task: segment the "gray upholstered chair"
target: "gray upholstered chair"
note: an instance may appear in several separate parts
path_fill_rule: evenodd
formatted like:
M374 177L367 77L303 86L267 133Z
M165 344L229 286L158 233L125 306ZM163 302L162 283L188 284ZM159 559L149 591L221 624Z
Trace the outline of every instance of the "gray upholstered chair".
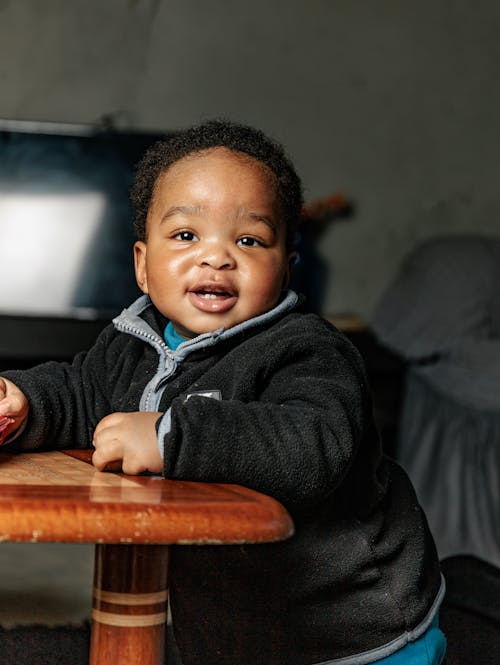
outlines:
M396 455L410 476L429 521L441 558L459 554L471 554L500 567L500 237L482 237L469 235L437 238L425 242L409 255L382 297L375 311L372 326L380 342L406 359L407 368Z

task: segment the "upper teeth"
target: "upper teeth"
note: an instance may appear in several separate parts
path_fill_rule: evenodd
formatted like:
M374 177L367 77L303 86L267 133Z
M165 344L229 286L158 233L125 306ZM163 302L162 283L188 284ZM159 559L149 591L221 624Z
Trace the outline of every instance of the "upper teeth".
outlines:
M200 293L200 296L203 298L212 298L212 299L216 298L219 294L212 292L209 293L205 292L204 293Z

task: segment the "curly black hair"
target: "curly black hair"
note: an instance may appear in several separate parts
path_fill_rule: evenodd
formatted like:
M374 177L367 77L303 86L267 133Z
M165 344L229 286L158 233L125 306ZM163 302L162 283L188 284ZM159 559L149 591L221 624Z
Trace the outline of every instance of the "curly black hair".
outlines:
M232 151L245 154L265 164L275 176L278 197L282 207L287 231L287 249L293 249L303 201L301 181L292 164L285 154L282 146L257 129L225 120L211 120L199 125L175 132L150 147L137 165L131 192L131 200L134 207L134 229L139 240L146 240L146 222L158 177L179 160L191 154L218 147L224 147Z

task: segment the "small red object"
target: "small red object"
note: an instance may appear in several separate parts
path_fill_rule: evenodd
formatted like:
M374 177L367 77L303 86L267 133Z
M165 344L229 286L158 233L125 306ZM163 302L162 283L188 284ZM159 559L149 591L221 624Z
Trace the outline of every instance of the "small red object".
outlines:
M3 432L7 429L10 424L14 422L14 419L7 416L0 416L0 444L1 444L4 437Z

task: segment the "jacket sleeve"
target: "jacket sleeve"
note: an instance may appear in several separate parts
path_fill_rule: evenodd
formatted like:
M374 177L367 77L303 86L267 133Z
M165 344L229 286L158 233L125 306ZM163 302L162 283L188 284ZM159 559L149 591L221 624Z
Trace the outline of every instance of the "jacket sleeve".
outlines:
M172 478L241 484L273 496L288 507L299 506L303 509L323 500L343 479L365 434L366 421L371 418L371 404L363 365L358 353L345 337L325 324L317 326L314 335L299 329L273 339L272 335L253 353L254 362L265 368L258 380L264 385L258 400L246 402L236 399L218 401L201 397L193 397L186 401L176 397L170 410L170 430L164 441L165 476ZM245 367L242 372L252 376L252 370Z
M90 351L77 354L72 363L62 362L47 362L27 370L9 370L0 374L15 383L29 400L29 412L27 421L19 436L14 436L12 442L7 441L2 448L14 451L44 449L83 448L90 447L94 430L97 423L109 410L108 392L106 384L106 340L110 332L109 326L103 331Z

